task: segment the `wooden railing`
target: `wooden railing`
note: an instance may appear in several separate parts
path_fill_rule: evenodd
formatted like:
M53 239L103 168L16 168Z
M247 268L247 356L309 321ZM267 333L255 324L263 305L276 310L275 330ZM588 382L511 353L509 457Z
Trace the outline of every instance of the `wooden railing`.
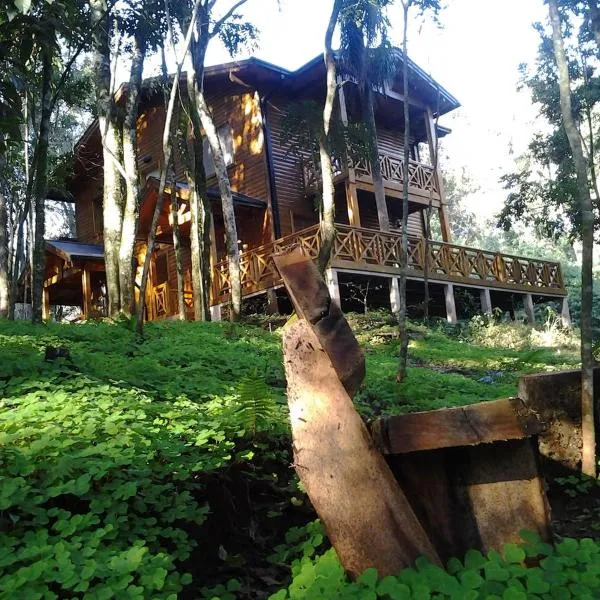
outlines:
M425 242L424 238L408 237L408 261L409 277L423 278L426 263L430 280L545 294L565 295L560 263L526 258L434 241ZM361 228L338 224L331 259L333 267L369 273L399 274L401 254L401 234ZM271 259L273 253L293 244L299 245L307 255L317 258L320 246L319 229L317 225L243 253L240 257L242 289L243 296L262 291L279 284L280 278ZM229 294L229 280L227 262L223 261L214 265L213 280L213 303L226 302Z
M408 171L409 193L431 196L435 200L440 199L438 178L433 167L416 161L410 160ZM379 160L382 177L386 186L399 189L403 185L405 173L404 162L403 158L395 155L379 152ZM313 193L319 186L321 182L321 174L318 166L312 162L307 162L302 164L305 189ZM357 180L372 183L372 169L370 161L364 158L354 161L348 161L348 167L354 169ZM334 172L334 177L338 177L346 171L346 167L341 159L335 158L333 162Z

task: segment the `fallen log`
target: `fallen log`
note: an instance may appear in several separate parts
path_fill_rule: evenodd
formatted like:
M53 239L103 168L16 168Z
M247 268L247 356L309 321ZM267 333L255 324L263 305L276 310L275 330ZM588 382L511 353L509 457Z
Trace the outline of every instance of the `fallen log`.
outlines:
M351 397L357 390L364 376L364 356L338 305L330 299L328 291L312 260L297 248L273 256L300 319L284 331L283 345L293 443L294 465L338 555L343 566L354 577L368 568L376 568L381 575L396 573L413 563L419 556L424 555L434 562L439 562L437 553L381 454L375 446L365 425L353 405Z

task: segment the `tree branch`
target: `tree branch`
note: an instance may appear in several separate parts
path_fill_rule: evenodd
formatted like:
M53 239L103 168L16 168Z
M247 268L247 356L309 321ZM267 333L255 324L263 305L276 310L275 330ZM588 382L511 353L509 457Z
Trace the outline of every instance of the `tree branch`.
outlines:
M209 37L211 38L218 34L220 29L229 18L234 14L237 9L249 0L238 0L225 14L222 18L215 22L211 32L209 33ZM213 0L213 4L210 8L215 5Z

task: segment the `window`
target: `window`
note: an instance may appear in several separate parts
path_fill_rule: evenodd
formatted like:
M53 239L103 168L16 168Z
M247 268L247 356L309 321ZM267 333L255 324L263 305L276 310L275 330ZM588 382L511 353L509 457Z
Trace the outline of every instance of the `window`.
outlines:
M153 275L153 285L159 285L168 281L168 257L166 252L156 255L154 268Z
M217 128L217 131L223 153L226 166L231 166L234 162L234 153L232 133L230 125L227 123ZM207 138L203 137L203 159L206 176L209 177L215 175L215 168L209 144Z

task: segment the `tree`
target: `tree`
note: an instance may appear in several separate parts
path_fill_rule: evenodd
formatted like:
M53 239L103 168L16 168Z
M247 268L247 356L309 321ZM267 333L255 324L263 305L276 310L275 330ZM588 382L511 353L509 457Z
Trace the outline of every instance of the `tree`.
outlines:
M176 71L173 77L163 129L162 142L162 151L163 157L160 175L158 194L148 237L139 293L136 330L140 337L143 333L146 291L151 260L155 245L158 223L163 204L167 177L171 165L172 151L171 141L172 137L172 120L178 95L179 85L183 63L188 52L195 29L200 4L202 0L196 0L191 15L182 56L178 61ZM166 14L169 15L168 0L166 0ZM176 185L173 180L172 185ZM165 85L169 82L165 81Z
M220 38L233 57L241 46L254 43L257 33L253 25L243 21L238 11L248 0L239 0L227 3L216 0L203 0L200 5L191 48L191 59L188 71L188 92L192 115L190 124L193 141L189 148L193 151L194 167L200 167L199 156L202 147L200 133L202 127L211 152L220 194L225 231L230 293L230 320L238 320L241 310L241 291L240 258L232 192L222 147L214 121L204 93L204 64L209 42L216 37ZM207 255L207 229L209 214L204 200L206 195L202 188L204 177L203 168L198 170L194 169L194 185L192 204L195 208L197 220L192 225L197 228L192 234L192 244L202 246L199 253ZM216 4L226 7L219 16L216 12ZM200 219L201 205L203 209L204 224ZM209 294L206 284L204 293Z
M593 390L594 386L594 361L592 343L593 268L594 218L588 179L588 168L589 164L584 155L580 134L575 123L573 116L570 84L569 67L564 47L561 21L558 8L557 0L548 0L554 55L558 72L560 107L562 122L569 144L576 172L577 188L576 192L579 202L582 244L582 259L581 344L582 376L582 396L581 400L582 418L582 472L595 478L596 470Z
M436 17L440 9L439 0L401 0L403 15L403 38L402 49L403 83L404 123L404 155L405 175L403 179L401 245L401 259L399 283L400 303L398 317L399 326L400 344L399 362L397 376L399 383L405 379L407 372L408 344L406 288L408 269L408 226L409 194L408 167L410 160L410 108L409 104L410 98L408 54L408 21L410 9L414 6L422 13L429 9Z
M326 70L326 94L323 109L322 125L318 138L319 152L322 180L322 207L320 225L321 243L318 260L319 271L323 274L328 265L335 237L335 193L333 163L330 149L328 143L328 138L330 134L332 115L337 85L336 64L332 46L333 35L339 16L343 1L335 0L326 31L324 45L324 59Z

